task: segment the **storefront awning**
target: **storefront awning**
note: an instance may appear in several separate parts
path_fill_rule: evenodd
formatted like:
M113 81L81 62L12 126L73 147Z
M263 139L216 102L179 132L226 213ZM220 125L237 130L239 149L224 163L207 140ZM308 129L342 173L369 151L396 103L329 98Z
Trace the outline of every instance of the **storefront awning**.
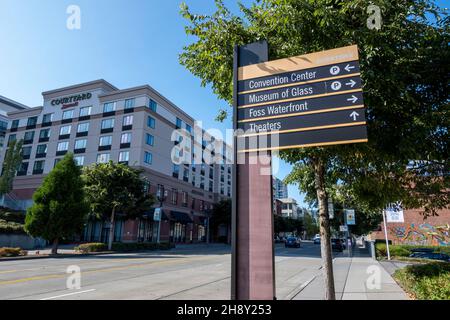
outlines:
M175 211L171 211L170 214L174 221L181 223L192 223L193 221L189 214L182 212Z

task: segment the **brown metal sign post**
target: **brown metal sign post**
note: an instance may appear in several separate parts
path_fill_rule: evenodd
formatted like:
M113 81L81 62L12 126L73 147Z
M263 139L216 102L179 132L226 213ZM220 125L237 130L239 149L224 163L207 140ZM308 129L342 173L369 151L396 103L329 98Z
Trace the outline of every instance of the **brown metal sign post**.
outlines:
M241 154L238 160L237 149L237 139L235 136L234 147L233 184L232 240L232 269L231 300L272 300L275 296L273 227L271 157L270 151L263 154L256 152ZM264 41L234 48L234 129L237 130L237 108L238 68L248 65L268 61L268 49L267 42Z

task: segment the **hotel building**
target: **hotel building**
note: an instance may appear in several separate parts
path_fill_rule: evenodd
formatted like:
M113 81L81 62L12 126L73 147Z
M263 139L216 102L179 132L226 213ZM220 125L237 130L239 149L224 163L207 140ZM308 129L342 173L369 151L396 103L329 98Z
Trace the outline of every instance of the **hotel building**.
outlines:
M43 92L43 106L10 111L7 115L9 120L5 136L6 142L23 139L23 160L13 184L13 190L8 196L14 200L18 209L25 209L32 204L32 195L43 179L68 152L72 152L78 165L82 166L111 161L120 162L142 170L149 183L147 191L159 197L154 206L162 208L160 241L189 242L205 241L207 220L214 203L231 196L231 148L222 141L215 141L223 146L218 154L217 148L213 155L222 159L221 163L209 165L204 163L175 165L171 157L172 149L180 142L171 140L173 131L180 128L194 134L194 119L148 85L120 90L103 79L62 88ZM115 241L128 242L155 242L159 223L153 220L154 207L141 218L132 220L118 220L115 226ZM107 241L109 225L106 221L90 220L81 236L82 241ZM210 138L205 132L205 138L192 146L195 151L207 151ZM2 148L0 161L4 161L6 148Z

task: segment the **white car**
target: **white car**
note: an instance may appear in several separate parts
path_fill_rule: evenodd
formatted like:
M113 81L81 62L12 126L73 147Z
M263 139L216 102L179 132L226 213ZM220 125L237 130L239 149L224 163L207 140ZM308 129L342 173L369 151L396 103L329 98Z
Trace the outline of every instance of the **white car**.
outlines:
M320 244L320 234L316 234L313 239L314 244Z

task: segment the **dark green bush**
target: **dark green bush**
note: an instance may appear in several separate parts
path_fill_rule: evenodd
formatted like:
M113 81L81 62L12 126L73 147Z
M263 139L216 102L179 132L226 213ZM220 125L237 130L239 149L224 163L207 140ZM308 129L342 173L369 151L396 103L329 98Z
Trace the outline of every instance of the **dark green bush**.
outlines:
M25 233L24 229L24 225L20 223L8 221L1 219L0 220L0 233L5 234L23 234Z
M21 256L25 256L27 255L27 251L25 251L20 248L15 248L3 247L1 248L0 249L0 257L12 257Z
M393 257L409 257L412 252L411 250L421 248L428 248L433 249L434 252L439 253L444 253L450 255L450 246L436 246L404 245L389 245L390 255ZM376 251L377 257L387 257L386 243L376 243Z
M103 243L84 243L86 244L82 244L74 248L75 250L80 252L83 253L98 252L107 251L107 245Z
M421 265L411 265L398 270L394 273L394 277L408 293L412 294L416 299L425 300L450 300L450 263L442 262L435 262Z

